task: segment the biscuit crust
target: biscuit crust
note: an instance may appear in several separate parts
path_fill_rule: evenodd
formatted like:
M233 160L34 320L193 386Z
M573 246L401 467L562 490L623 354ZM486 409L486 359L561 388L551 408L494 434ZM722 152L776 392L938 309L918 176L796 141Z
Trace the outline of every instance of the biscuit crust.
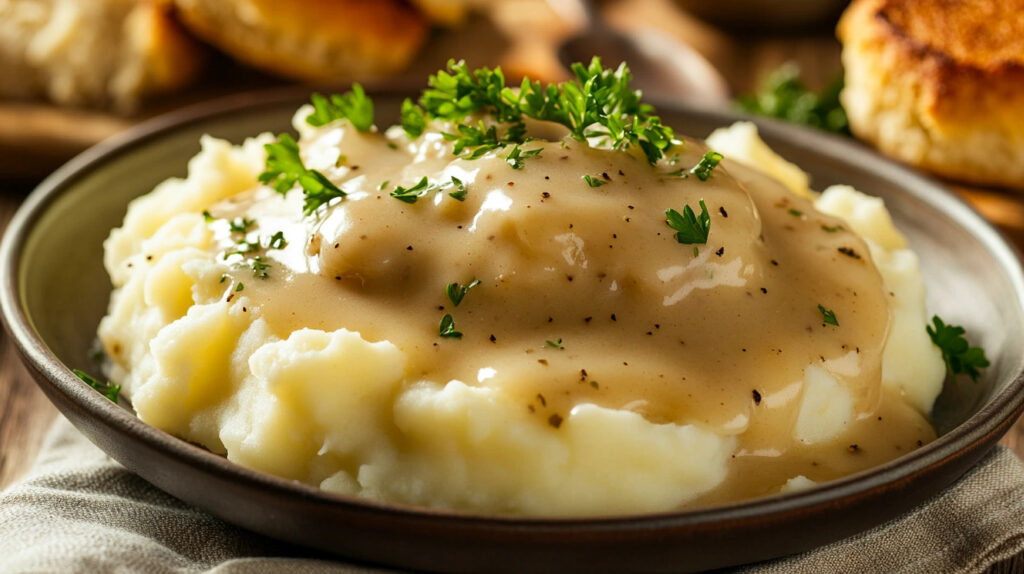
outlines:
M843 54L847 85L842 97L854 133L899 159L941 175L978 184L1024 188L1024 0L854 0L840 21L837 32L844 45Z
M202 0L176 0L183 21L195 34L236 58L253 66L284 76L307 81L328 82L387 75L401 70L411 59L426 37L428 27L423 17L412 8L396 0L220 0L213 2Z

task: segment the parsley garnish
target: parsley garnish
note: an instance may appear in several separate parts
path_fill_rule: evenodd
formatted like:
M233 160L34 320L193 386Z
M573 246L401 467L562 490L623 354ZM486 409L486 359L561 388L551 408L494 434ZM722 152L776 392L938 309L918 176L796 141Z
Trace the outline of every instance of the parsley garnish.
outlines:
M946 324L937 316L933 316L934 329L931 325L926 326L926 330L932 341L940 350L949 375L967 374L975 383L980 374L979 369L987 367L991 364L985 355L983 348L977 347L971 347L964 336L966 330L960 326Z
M390 196L406 203L412 204L416 203L419 198L426 194L429 190L428 178L423 176L418 183L411 187L407 188L398 185L390 194Z
M794 208L790 208L788 211L789 214L795 217L802 217L803 213L803 212Z
M506 161L512 168L518 170L524 166L523 160L527 158L539 156L542 152L541 148L523 151L520 147L517 143L505 157Z
M501 69L482 68L470 71L464 62L449 60L447 68L428 78L429 88L422 93L418 105L409 102L402 107L402 125L409 137L416 138L422 133L426 120L435 118L458 123L455 133L446 133L445 137L454 143L453 152L458 155L473 147L467 159L474 159L493 149L527 141L524 117L558 123L568 128L572 137L581 143L596 138L614 149L623 150L635 145L641 148L650 163L656 163L675 142L673 129L662 124L650 105L641 103L640 92L629 88L631 73L624 63L614 70L604 68L596 56L587 67L579 63L573 64L574 81L545 85L525 78L517 91L507 86ZM481 121L475 127L461 123L469 116L481 112L489 114L505 129L500 134L495 125L487 126Z
M667 209L666 214L666 223L677 232L675 236L678 242L682 244L705 244L709 235L710 225L710 217L703 199L698 201L702 213L697 217L689 205L684 206L683 215L673 209Z
M464 201L468 192L466 185L461 180L454 176L451 176L452 185L455 187L455 191L449 192L449 196L459 201Z
M335 94L327 98L315 92L311 98L315 111L306 118L307 123L314 126L322 126L337 120L347 118L358 131L365 132L372 128L374 116L374 108L372 100L365 93L361 85L355 82L351 91L344 94Z
M843 78L842 73L819 94L809 91L800 77L800 70L796 65L789 63L782 66L767 76L761 83L756 93L740 97L736 102L737 108L748 113L783 119L792 122L802 124L843 135L851 135L847 116L839 100L839 95L843 87Z
M255 220L251 220L244 217L237 217L229 222L229 228L231 233L246 234L255 223Z
M419 137L425 129L426 125L426 118L422 109L415 105L411 99L407 98L403 102L401 109L401 124L404 130L410 139L415 139Z
M298 183L303 188L305 195L303 209L305 215L312 214L318 208L336 198L344 198L347 194L336 186L319 171L306 169L300 157L298 145L292 137L287 134L280 134L277 142L264 145L267 154L265 171L260 174L258 179L262 183L269 185L283 196Z
M604 180L590 176L591 175L587 174L582 177L590 187L595 188L602 186L606 183Z
M215 218L211 213L209 210L204 210L202 213L203 217L206 222L211 222L215 220Z
M823 319L823 323L830 324L836 326L840 326L833 311L824 307L823 305L819 304L816 306L822 315Z
M238 292L239 292L243 290L244 288L244 284L241 282L239 282L236 286L235 290L233 291Z
M545 341L545 345L548 347L561 350L564 350L564 346L562 345L563 339L559 337L556 341L548 340Z
M831 226L826 225L822 224L821 227L825 232L832 233L836 232L844 228L841 225Z
M283 231L278 231L272 235L268 242L267 247L269 249L282 249L288 244L284 236Z
M88 385L103 395L112 402L117 403L121 389L121 385L116 384L109 382L101 382L93 378L83 371L74 368L73 373Z
M254 277L264 279L268 278L269 275L267 271L272 265L263 260L262 256L253 257L250 262Z
M689 172L696 176L699 180L704 181L709 179L713 170L720 162L723 158L722 154L714 151L707 151L700 161Z
M454 306L458 306L470 289L474 288L482 282L477 279L464 286L461 286L456 282L451 283L446 286L445 293L452 302Z
M451 314L445 314L440 323L439 328L439 333L442 338L456 338L461 339L463 334L455 329L454 321Z

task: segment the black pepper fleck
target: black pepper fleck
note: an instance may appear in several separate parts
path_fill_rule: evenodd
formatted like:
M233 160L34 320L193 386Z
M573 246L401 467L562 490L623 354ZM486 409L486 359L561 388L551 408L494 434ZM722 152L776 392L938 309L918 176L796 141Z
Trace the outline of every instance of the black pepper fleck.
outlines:
M853 249L849 247L844 246L837 249L839 253L855 259L861 259L861 256Z
M719 211L724 218L727 218L728 216L728 215L724 207L720 207L719 210Z
M560 428L563 421L562 417L556 413L551 415L548 419L548 424L557 429Z
M758 390L754 389L752 392L752 394L755 405L759 405L762 401L762 397Z

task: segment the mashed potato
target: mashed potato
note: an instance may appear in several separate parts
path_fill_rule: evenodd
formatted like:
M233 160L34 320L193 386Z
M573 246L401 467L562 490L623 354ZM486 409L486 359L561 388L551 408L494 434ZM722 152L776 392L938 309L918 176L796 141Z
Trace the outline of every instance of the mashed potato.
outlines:
M105 242L105 262L115 288L99 333L110 359L110 377L120 382L141 420L250 467L331 491L401 503L479 512L539 515L594 515L655 512L798 489L881 463L935 438L926 417L944 379L944 361L925 333L924 291L917 261L880 201L843 186L812 193L805 174L770 151L747 123L714 133L708 142L727 157L707 181L670 176L671 164L693 165L705 151L702 142L686 141L679 154L653 167L634 154L592 148L555 132L522 147L542 150L518 166L499 149L472 160L455 157L436 123L415 141L399 130L358 132L345 119L315 128L306 124L307 106L295 116L303 160L346 190L347 196L304 218L301 189L282 195L256 181L264 167L267 133L237 146L206 136L184 179L170 179L131 204L124 221ZM665 210L690 207L699 215L704 201L711 227L705 244L683 246L665 221ZM398 201L390 191L414 189L422 176L429 182L413 202Z

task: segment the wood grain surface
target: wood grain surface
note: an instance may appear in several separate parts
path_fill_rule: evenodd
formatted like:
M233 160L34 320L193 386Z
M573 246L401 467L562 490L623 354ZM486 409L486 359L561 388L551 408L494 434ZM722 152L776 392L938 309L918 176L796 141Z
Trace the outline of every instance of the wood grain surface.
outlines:
M605 5L603 12L610 25L629 33L641 34L651 26L695 47L722 73L734 93L750 92L760 78L787 60L798 63L811 86L820 86L840 73L839 48L829 24L795 35L770 36L720 30L688 16L668 0L625 0ZM51 168L79 150L154 113L150 111L133 118L121 118L100 113L61 110L44 105L0 102L0 203L0 230L4 227L30 188ZM492 19L470 31L437 34L408 74L418 79L467 46L473 46L473 63L502 64L511 74L524 73L551 79L563 74L554 55L559 40L572 32L574 23L559 18L546 1L517 0L494 4ZM0 333L0 490L29 469L44 434L57 413L31 379L19 359L6 331ZM1019 248L1024 249L1024 201L1012 192L952 186L1007 235ZM226 77L247 79L224 85L207 85L181 98L185 103L210 95L282 82L244 71ZM1024 457L1024 427L1020 420L1001 442ZM1024 561L1016 559L994 566L989 572L1024 572ZM162 101L159 109L172 108L173 102Z

